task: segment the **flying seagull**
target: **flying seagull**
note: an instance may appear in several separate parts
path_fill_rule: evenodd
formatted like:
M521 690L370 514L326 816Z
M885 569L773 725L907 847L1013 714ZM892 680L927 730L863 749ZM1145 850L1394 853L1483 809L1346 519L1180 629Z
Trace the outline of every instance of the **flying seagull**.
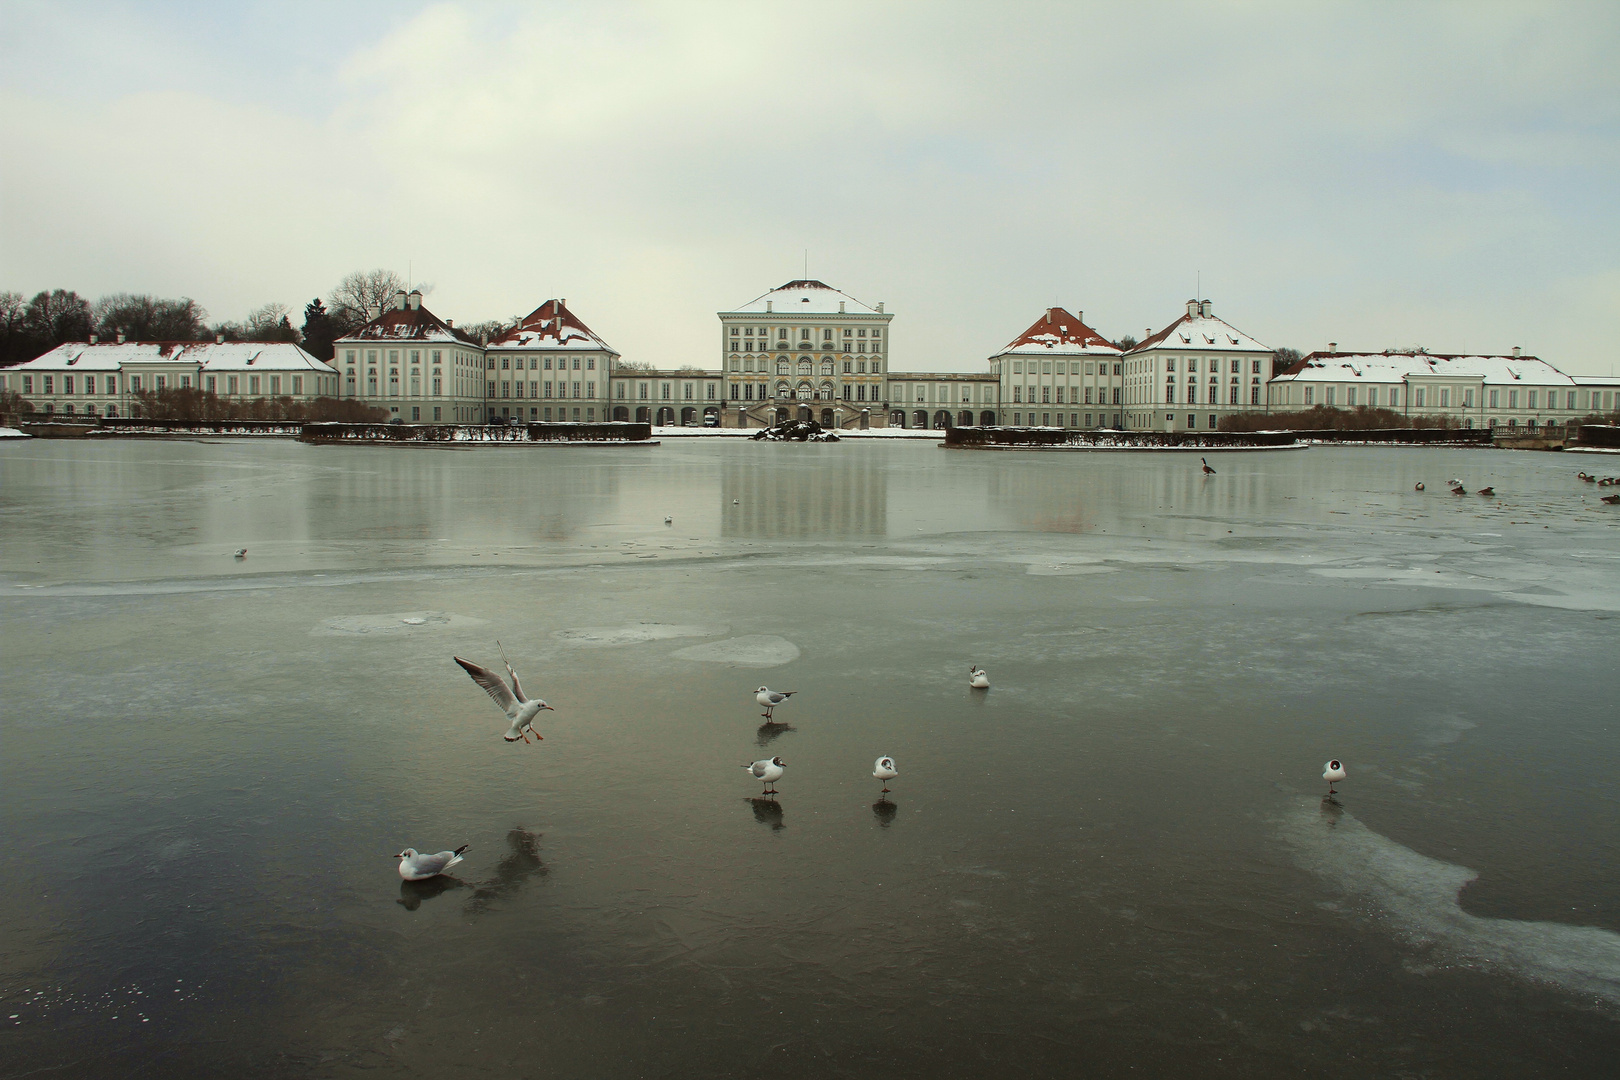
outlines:
M518 677L507 660L505 664L511 683L510 687L493 671L457 656L453 658L503 711L511 721L511 727L503 737L509 743L521 738L527 743L531 733L538 739L544 738L532 730L532 723L542 709L556 711L540 699L528 699L522 691ZM502 647L503 661L506 656Z
M768 720L772 720L774 708L784 702L796 692L772 692L766 686L761 686L756 693L756 702L767 710L762 715Z
M438 876L451 867L463 861L463 854L471 845L464 845L452 851L444 851L434 854L420 854L413 848L406 848L394 857L400 860L398 871L402 879L409 881L417 881Z

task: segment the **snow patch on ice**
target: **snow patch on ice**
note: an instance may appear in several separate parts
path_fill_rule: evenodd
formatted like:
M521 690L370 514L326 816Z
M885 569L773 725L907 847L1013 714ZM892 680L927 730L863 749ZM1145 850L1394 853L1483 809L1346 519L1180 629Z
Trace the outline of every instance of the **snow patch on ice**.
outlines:
M1095 563L1084 563L1063 562L1059 563L1031 563L1026 566L1026 574L1036 576L1078 576L1117 573L1117 568Z
M1397 928L1408 942L1436 949L1461 961L1497 967L1530 979L1553 983L1570 990L1595 994L1620 1004L1620 935L1600 928L1474 916L1463 910L1459 902L1460 890L1479 875L1473 870L1427 857L1371 830L1337 804L1304 799L1283 819L1281 833L1300 865L1377 908L1381 921Z
M641 643L649 641L688 637L708 637L726 633L730 628L724 625L714 626L666 624L654 622L642 622L618 627L589 627L558 630L552 634L553 638L567 644L584 647L610 647Z
M464 628L486 624L487 620L439 611L414 611L410 612L340 616L325 619L310 631L311 636L343 636L359 634L384 636L422 631Z
M730 664L749 667L771 667L791 662L801 655L797 646L783 638L771 635L749 635L683 648L669 655L677 659Z

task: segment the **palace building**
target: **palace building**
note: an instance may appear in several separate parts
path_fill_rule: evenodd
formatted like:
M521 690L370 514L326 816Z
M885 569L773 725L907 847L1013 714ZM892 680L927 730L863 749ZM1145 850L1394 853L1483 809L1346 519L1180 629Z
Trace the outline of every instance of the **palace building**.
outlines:
M893 316L885 312L882 301L873 308L815 279L790 281L733 310L720 312L721 368L725 381L723 425L728 426L765 426L793 417L816 420L826 426L882 426L887 420L888 329Z
M493 415L495 378L492 372L486 389L484 350L480 344L421 306L422 293L399 291L388 309L360 328L334 342L334 361L341 372L341 396L388 410L390 418L412 423L453 422L481 422Z
M1156 334L1151 333L1125 355L1124 426L1134 430L1214 430L1226 414L1267 411L1266 386L1272 375L1273 350L1213 315L1210 300L1188 300L1185 314Z
M1388 409L1405 415L1447 416L1465 427L1498 427L1536 429L1615 407L1604 391L1617 380L1574 378L1514 347L1510 355L1458 355L1418 352L1340 353L1334 343L1326 352L1313 352L1269 382L1268 401L1273 412L1294 412L1316 407Z
M999 384L1000 413L994 422L1016 426L1048 426L1082 428L1119 427L1122 379L1121 362L1123 351L1084 323L1081 315L1055 306L989 360L990 372Z
M609 378L620 355L587 327L560 299L548 300L502 336L489 342L485 350L487 405L491 419L497 415L515 420L586 422L608 419Z
M293 344L256 342L130 342L121 335L114 342L101 342L92 334L88 343L65 343L28 362L0 371L0 388L19 394L37 413L113 417L139 415L141 393L173 389L193 389L236 400L271 398L305 401L338 394L337 370Z

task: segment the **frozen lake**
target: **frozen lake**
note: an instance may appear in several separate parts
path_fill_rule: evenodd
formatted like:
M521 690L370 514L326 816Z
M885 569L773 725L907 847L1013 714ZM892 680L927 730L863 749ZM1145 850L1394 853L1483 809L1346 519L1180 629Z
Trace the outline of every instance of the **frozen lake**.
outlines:
M32 442L0 446L0 782L11 859L0 893L0 1075L584 1077L1465 1076L1609 1075L1620 1039L1620 739L1614 698L1620 624L1620 517L1576 471L1620 472L1620 459L1497 451L1354 448L1210 455L1214 478L1183 454L992 454L888 442L776 446L687 439L657 449L308 447L290 442ZM544 712L537 745L502 743L505 721L450 657L498 665L498 637ZM403 885L390 854L472 844L453 882ZM774 802L737 766L775 753L788 763ZM765 729L751 693L761 684L798 692ZM1329 756L1348 764L1336 804L1318 777ZM898 759L889 802L869 774L880 754ZM970 662L989 669L993 690L967 689ZM1448 495L1452 475L1497 497Z

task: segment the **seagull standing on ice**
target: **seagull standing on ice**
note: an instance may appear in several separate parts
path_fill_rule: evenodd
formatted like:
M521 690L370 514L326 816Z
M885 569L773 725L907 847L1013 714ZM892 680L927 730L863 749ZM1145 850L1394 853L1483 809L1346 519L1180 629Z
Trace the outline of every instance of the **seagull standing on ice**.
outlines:
M877 759L874 764L873 777L885 783L881 793L889 793L887 782L899 775L893 757L884 756Z
M773 784L784 775L785 764L779 756L768 759L762 759L741 767L750 771L755 778L761 780L764 786L763 795L770 795L777 794Z
M773 719L773 709L797 692L774 692L761 685L756 694L756 702L767 710L762 715L768 720Z
M1337 794L1334 785L1338 782L1342 782L1346 777L1346 771L1341 761L1336 759L1326 762L1322 778L1329 783L1329 795Z
M991 686L988 677L985 671L975 665L970 666L970 687L977 689L987 689Z
M420 854L413 848L406 848L394 857L400 860L398 871L401 878L407 881L417 881L438 876L451 867L463 861L463 854L471 845L464 845L452 851L444 851L434 854Z
M505 665L511 680L510 688L495 672L460 657L453 658L505 713L511 722L511 727L503 737L509 743L521 738L527 743L531 733L538 739L544 738L532 730L532 722L542 710L556 711L540 699L528 699L523 693L518 678L508 660ZM506 656L502 648L503 661Z
M245 548L234 550L233 557L237 559L244 559L247 553L247 549Z

